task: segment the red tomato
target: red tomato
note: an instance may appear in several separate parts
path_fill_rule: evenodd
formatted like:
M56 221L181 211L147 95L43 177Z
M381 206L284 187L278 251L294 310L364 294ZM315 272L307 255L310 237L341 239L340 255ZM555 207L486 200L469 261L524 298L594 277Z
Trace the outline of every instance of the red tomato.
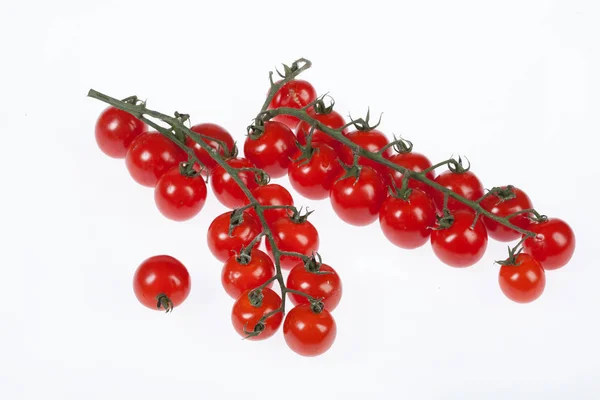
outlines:
M318 251L319 245L319 237L318 232L314 226L308 221L296 222L290 217L286 217L278 220L272 225L272 231L277 248L281 251L294 252L303 254L310 257L314 252ZM302 261L298 258L284 255L280 257L280 267L286 269L290 269ZM270 240L266 240L266 247L271 256L273 256Z
M362 166L358 177L346 177L335 182L332 187L330 193L330 198L332 206L336 214L344 221L349 224L357 226L364 226L373 222L377 219L380 208L387 195L386 191L386 187L381 177L371 168L366 166Z
M237 254L253 240L262 230L261 226L249 213L244 213L242 223L236 226L229 236L229 228L232 212L227 212L216 217L210 225L207 234L207 240L209 248L213 255L219 260L223 262L227 261L231 256Z
M484 188L476 175L469 171L458 173L450 171L445 171L436 178L434 181L469 200L475 201L484 195ZM430 188L428 192L431 196L438 210L443 210L444 194L437 190ZM448 206L449 211L464 210L471 210L469 207L449 197Z
M317 114L313 111L308 111L309 115L316 120L333 129L338 129L345 125L346 123L343 117L334 110L327 114ZM342 144L336 140L320 130L315 129L310 142L314 144L319 143L323 143L328 145L337 152L338 152ZM311 130L311 125L304 121L300 121L296 129L298 141L301 145L306 145L307 136ZM349 132L346 127L341 133L345 135Z
M398 153L387 157L391 162L416 172L420 172L432 166L430 160L425 156L419 153L411 152L406 153ZM402 182L403 174L398 171L388 168L387 175L391 177L398 188L402 188ZM427 185L414 179L410 179L408 187L412 188L419 189L428 194L430 187ZM435 174L433 170L427 173L426 177L432 180L435 180Z
M291 129L281 123L273 121L268 121L264 123L264 132L257 138L253 138L250 134L246 139L244 145L244 154L248 160L274 178L282 177L286 174L287 170L298 150L296 139Z
M289 272L286 288L303 292L316 299L320 299L327 310L332 311L336 308L340 301L342 294L342 284L339 276L333 268L326 264L322 264L318 270L314 272L309 271L303 263L299 263ZM307 298L298 294L290 293L290 300L294 305L303 304L310 304Z
M205 203L207 196L207 189L204 180L201 176L190 177L182 175L179 167L174 167L160 178L155 188L155 202L160 212L166 217L175 221L185 221L197 215L202 209Z
M317 94L314 88L309 82L302 80L292 80L281 87L270 102L268 109L272 109L282 107L288 107L298 109L302 108L314 101L317 97ZM297 126L299 121L296 117L284 115L280 115L272 119L274 121L278 121L293 129Z
M477 221L474 228L471 228L475 215L472 211L461 210L453 212L454 221L450 227L431 231L431 243L435 254L441 261L450 266L459 268L471 266L480 260L485 252L488 240L485 226L479 218Z
M316 143L312 146L315 150L309 159L300 159L294 162L289 166L288 175L292 187L301 195L309 199L318 200L327 198L335 180L343 175L343 169L337 160L337 153L329 146L322 143Z
M536 234L536 237L528 238L523 244L524 250L541 263L542 267L546 270L554 270L562 267L568 263L574 253L576 242L574 233L570 226L563 220L556 218L550 218L546 222L532 223L528 229Z
M136 182L144 186L155 187L158 181L167 171L183 162L187 160L187 154L173 142L157 132L149 132L138 136L131 144L127 152L126 159L126 165L130 174Z
M254 289L265 283L275 275L275 267L268 255L254 247L250 255L250 261L243 263L243 259L235 255L231 256L225 263L222 270L221 281L226 292L233 298L237 299L244 291ZM271 287L272 283L265 287Z
M218 153L223 157L225 157L225 150L219 141L223 142L227 147L228 151L232 151L235 145L233 138L229 132L219 125L211 123L203 123L192 126L191 130L195 132L215 139L216 140L203 139L204 142L214 149L217 149ZM207 172L212 171L217 165L216 161L212 158L210 154L191 138L187 136L186 141L186 145L192 148L196 156L204 165L208 170Z
M188 296L190 292L191 284L189 273L183 264L173 257L166 255L157 255L149 258L142 262L135 272L133 283L134 292L138 300L146 307L156 310L165 309L165 311L170 311L175 307L179 306Z
M518 303L528 303L533 301L540 297L544 290L546 281L544 270L538 261L528 254L522 253L516 256L516 265L502 265L499 272L499 284L502 291L508 298Z
M236 301L233 307L231 317L234 328L242 337L248 337L247 332L253 332L262 317L267 314L280 308L282 301L279 295L269 288L264 288L262 291L263 298L259 306L253 305L249 297L251 290L244 291ZM266 319L263 326L258 328L258 330L262 329L261 333L256 336L250 336L247 340L257 341L266 339L274 335L280 326L283 319L283 314L279 312Z
M294 307L286 317L283 328L284 338L288 346L295 352L300 355L309 357L313 356L317 356L324 353L331 348L336 336L337 330L335 321L331 314L325 309L318 313L316 313L312 310L310 305L305 304Z
M512 188L513 198L508 198L502 193L499 195L490 195L483 200L480 204L486 210L499 217L505 217L516 212L532 208L532 204L528 196L521 190L517 188ZM522 237L520 233L504 226L493 220L483 216L483 221L490 237L499 241L506 242L513 241ZM510 219L510 222L523 229L529 229L531 221L526 214L521 214ZM503 189L508 190L505 186Z
M347 134L346 137L356 144L365 149L372 152L378 152L390 142L383 133L375 129L368 131L353 131ZM359 164L371 167L381 175L385 183L387 183L389 179L388 167L361 156L359 159ZM340 152L340 158L346 165L351 165L354 157L351 149L346 146L342 146ZM392 156L392 149L388 148L383 154L385 158Z
M241 207L247 204L248 200L245 194L232 177L223 167L217 166L213 171L211 178L211 186L216 198L225 206L232 209ZM258 186L255 177L254 171L241 171L237 173L239 177L251 191ZM254 164L243 158L237 158L226 161L228 165L233 168L254 168Z
M412 249L417 248L423 245L427 242L436 221L436 209L430 197L425 193L418 189L413 189L410 196L407 200L393 197L388 197L383 203L379 213L379 220L382 231L388 240L397 246L406 249Z
M143 122L127 112L118 109L111 106L105 109L98 118L95 128L95 135L96 141L100 149L107 155L114 158L125 158L128 148L135 138L147 130L147 125Z
M288 190L282 186L277 184L269 184L258 187L251 191L258 203L264 206L289 205L293 206L294 202L292 197ZM266 222L270 227L277 220L289 215L287 209L268 209L263 211ZM253 207L246 211L258 220L258 217Z

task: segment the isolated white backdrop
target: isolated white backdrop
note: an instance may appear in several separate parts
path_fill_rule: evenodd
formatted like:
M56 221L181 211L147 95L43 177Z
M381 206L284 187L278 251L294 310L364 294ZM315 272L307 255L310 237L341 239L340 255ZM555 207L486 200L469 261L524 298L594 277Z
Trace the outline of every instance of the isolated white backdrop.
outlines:
M0 399L342 399L369 396L376 399L597 399L600 395L597 234L597 143L600 103L599 15L593 1L295 1L53 1L13 1L0 12L1 220ZM259 109L267 89L267 70L300 57L310 58L315 66L304 75L321 92L329 91L337 101L338 110L355 115L384 112L382 131L412 139L417 150L438 161L453 154L466 154L487 188L510 183L526 189L539 211L568 220L577 233L578 247L572 262L565 269L548 273L545 295L531 305L512 304L499 291L494 260L505 257L505 246L492 242L482 263L461 271L438 263L428 245L411 253L387 243L376 224L366 228L348 227L337 219L327 201L313 202L296 197L298 203L316 208L313 221L321 233L323 257L342 275L345 293L337 311L338 337L332 349L322 357L306 360L288 350L281 335L262 343L243 342L231 328L229 314L232 303L219 285L220 264L211 257L204 239L209 222L224 209L211 196L200 216L187 224L167 221L155 209L152 190L134 184L122 161L108 159L95 147L93 125L103 105L84 96L90 87L120 98L137 93L157 110L191 112L194 123L208 121L222 124L242 142L247 124ZM138 305L131 288L132 273L144 258L165 252L185 262L192 275L192 292L186 303L169 316Z

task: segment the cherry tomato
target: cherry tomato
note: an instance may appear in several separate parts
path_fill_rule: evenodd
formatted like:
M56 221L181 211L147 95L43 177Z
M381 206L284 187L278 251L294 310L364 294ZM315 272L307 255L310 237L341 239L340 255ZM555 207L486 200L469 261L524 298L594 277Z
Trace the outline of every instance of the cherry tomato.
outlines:
M251 192L260 205L266 206L289 205L293 206L294 202L292 197L288 190L282 186L277 184L269 184L257 187ZM289 215L287 209L268 209L263 211L266 222L270 227L277 220ZM247 211L258 220L255 209L251 208Z
M225 206L232 209L241 207L247 203L247 197L229 173L222 166L218 166L212 171L211 182L211 186L216 198ZM258 186L255 177L254 171L239 171L238 176L251 191ZM237 158L226 161L228 165L233 168L255 168L254 164L243 158Z
M147 130L147 125L143 122L127 112L118 109L111 106L105 109L98 118L95 128L95 135L96 141L100 149L107 155L114 158L125 158L128 148L135 138Z
M335 321L330 312L324 309L319 313L316 313L312 310L310 305L305 304L294 307L286 317L283 328L284 338L288 346L295 352L300 355L309 357L313 356L317 356L324 353L331 348L336 336L337 330Z
M303 80L292 80L281 87L270 102L268 109L272 109L282 107L288 107L298 109L302 108L314 101L317 97L316 89L308 82ZM284 115L279 115L272 119L274 121L278 121L293 129L297 126L299 121L296 117Z
M516 212L532 208L532 204L528 196L521 190L517 188L512 188L506 195L512 192L515 197L507 197L502 193L499 195L490 195L483 200L480 204L486 210L499 217L505 217ZM490 237L496 240L504 242L509 242L520 238L521 234L487 217L483 217L483 221ZM510 222L523 229L529 229L531 221L525 214L521 214L510 219ZM503 187L505 192L507 187Z
M522 253L516 256L516 265L507 265L501 266L499 273L499 284L502 291L508 298L518 303L528 303L533 301L540 297L544 290L546 281L544 270L539 262L529 254Z
M381 131L374 129L367 131L352 131L346 135L348 139L365 149L372 152L378 152L389 143L388 139ZM387 183L389 179L388 167L363 157L359 157L359 164L371 167L380 174L385 183ZM350 165L352 164L354 156L351 149L346 146L342 146L340 152L340 158L345 164ZM385 158L392 156L392 149L388 148L383 154Z
M318 200L327 198L335 180L343 175L343 169L337 160L337 154L331 147L323 143L315 143L313 146L314 151L310 159L299 159L291 164L288 170L288 177L293 188L301 195L309 199Z
M379 213L379 220L382 231L388 240L397 246L406 249L412 249L417 248L425 244L428 240L436 221L436 209L430 197L425 193L418 189L412 189L410 196L407 200L393 197L388 197L383 203Z
M190 177L182 175L179 167L174 167L160 178L155 188L155 202L160 212L166 217L175 221L183 221L191 219L201 211L205 203L207 196L207 189L204 180L201 176Z
M386 187L380 175L371 168L367 166L362 166L358 177L346 177L335 182L332 187L330 193L330 198L333 209L338 216L344 221L349 224L357 226L364 226L373 222L378 218L378 214L382 204L386 197Z
M227 261L231 256L239 253L243 247L245 247L262 231L261 226L249 213L243 213L243 221L232 230L231 235L229 235L229 229L232 212L227 212L216 217L210 225L207 234L207 240L210 251L217 259L223 262Z
M316 120L333 129L338 129L345 125L346 123L343 117L334 110L327 114L318 114L313 111L308 111L309 115ZM318 143L323 143L328 145L338 153L342 145L341 143L326 134L320 130L315 129L311 138L311 143L315 144ZM301 145L306 145L307 136L311 131L311 125L304 121L300 121L296 129L298 141ZM342 134L347 135L349 129L345 128L342 132Z
M416 172L420 172L432 166L430 160L425 156L419 153L413 152L406 153L396 153L386 158L396 164ZM398 171L388 168L387 175L391 177L398 188L402 188L402 182L403 174ZM407 185L411 188L419 189L428 194L430 187L427 185L414 179L410 179ZM435 180L435 174L433 170L427 173L426 177L432 180Z
M155 187L158 181L167 171L188 159L186 153L170 140L157 132L150 132L139 135L131 144L127 152L126 159L126 165L130 174L136 182L144 186L151 187Z
M294 252L303 254L310 257L314 252L318 251L319 245L319 237L318 232L314 226L308 221L297 222L288 216L275 221L271 229L274 237L275 244L280 251ZM285 255L280 257L280 266L284 269L290 269L301 261L299 258ZM272 249L270 241L266 240L266 247L272 258Z
M342 294L342 284L339 276L333 268L326 264L321 264L318 271L312 272L307 269L304 263L300 263L290 270L287 281L287 288L303 292L314 298L321 300L327 310L332 311L336 308L340 301ZM294 305L303 304L309 304L308 299L301 295L290 293L290 300Z
M450 266L459 268L471 266L480 260L485 252L488 239L486 229L481 219L478 219L474 227L471 229L475 216L474 212L463 210L453 212L454 220L450 227L441 229L433 230L431 234L431 243L435 254L441 261Z
M191 283L190 277L188 271L182 263L173 257L166 255L157 255L149 258L142 262L135 272L133 283L134 292L138 300L145 306L152 309L169 311L183 303L190 293Z
M283 124L275 121L268 121L264 123L264 130L258 138L254 138L250 134L246 139L244 145L244 154L248 160L274 178L282 177L286 174L287 170L298 150L296 139L292 130Z
M251 252L249 261L245 261L237 255L231 256L225 263L222 270L221 281L226 292L233 298L237 299L244 291L254 289L265 283L275 275L275 267L268 255L255 248ZM272 287L272 282L265 287Z
M532 223L528 229L536 234L536 237L528 238L524 243L524 250L541 263L542 267L546 270L552 270L560 268L567 264L574 253L576 242L574 233L570 226L563 220L556 218L550 218L546 222Z
M466 199L474 201L483 196L484 192L483 186L475 174L469 171L458 173L450 171L445 171L436 178L435 182L466 198ZM443 210L444 194L437 190L431 188L428 192L431 196L438 210ZM450 197L448 203L448 208L450 211L463 210L470 210L469 207Z
M231 319L235 330L243 337L247 337L247 332L253 332L262 317L267 314L280 308L282 301L279 295L269 288L264 288L262 291L263 298L259 306L253 305L249 297L251 290L244 291L236 301L232 309ZM247 340L257 341L266 339L274 335L279 328L283 319L283 313L279 312L266 319L264 326L257 329L263 329L259 335L248 337Z
M203 123L192 126L191 130L199 134L215 139L216 140L205 139L201 139L214 149L217 149L218 153L223 157L225 157L225 150L219 141L223 142L226 145L229 152L233 150L235 143L233 138L229 132L219 125L211 123ZM204 165L208 170L207 172L212 171L217 165L216 161L197 143L192 138L188 137L186 139L186 145L192 148L196 156Z

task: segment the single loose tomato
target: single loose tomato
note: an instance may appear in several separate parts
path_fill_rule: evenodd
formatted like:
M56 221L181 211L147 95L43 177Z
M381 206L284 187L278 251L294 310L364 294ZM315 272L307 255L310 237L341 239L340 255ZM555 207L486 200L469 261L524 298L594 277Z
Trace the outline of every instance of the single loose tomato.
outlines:
M262 317L280 308L282 301L280 296L272 290L268 288L264 288L261 295L257 295L255 291L249 290L244 291L236 301L232 309L231 317L234 328L241 336L246 338L249 332L261 332L257 335L248 337L247 340L257 341L266 339L274 335L279 328L283 319L283 312L278 312L266 319L264 323L259 323Z
M280 185L271 183L263 186L259 186L251 192L259 204L263 206L293 206L294 202L291 195L287 189ZM268 225L271 226L277 220L289 215L288 209L282 208L275 209L267 209L263 211L264 217ZM258 220L258 217L253 207L246 211Z
M393 163L418 173L423 171L432 166L430 160L422 154L414 152L408 152L404 153L397 153L387 157ZM399 171L388 168L387 175L391 177L398 189L402 187L403 174ZM419 189L428 194L430 187L427 185L414 179L409 179L408 184L409 188ZM425 176L431 180L435 180L435 173L432 169Z
M332 267L323 263L317 269L315 263L309 263L309 268L302 262L291 269L287 281L287 288L290 289L300 291L322 301L327 310L332 311L336 308L340 301L342 294L342 285L340 277ZM290 300L294 305L303 304L309 304L309 300L305 297L294 293L290 293ZM311 268L311 265L316 267Z
M546 281L544 270L539 262L529 254L523 253L516 256L515 265L502 265L499 272L499 284L502 291L508 298L518 303L528 303L533 301L540 297L544 290Z
M212 148L217 150L217 153L226 158L225 149L222 144L224 144L227 148L228 152L227 156L231 156L235 143L233 138L229 132L219 125L211 123L203 123L192 126L191 130L199 134L209 137L201 139ZM192 148L199 161L202 162L209 172L213 170L217 165L216 161L212 158L210 154L205 150L196 142L190 137L186 137L186 145Z
M309 115L326 126L333 129L338 129L345 125L346 123L343 117L335 111L325 114L318 114L313 111L308 111ZM337 154L342 145L342 144L319 129L315 129L311 138L311 143L315 144L318 143L322 143L326 144L336 151ZM300 121L296 129L296 133L299 143L304 146L307 142L307 136L311 131L311 126L308 122ZM347 135L349 128L345 128L342 132L343 135Z
M237 254L262 232L261 226L249 213L243 213L242 220L239 224L238 223L229 234L232 212L227 212L215 218L208 228L207 237L208 246L212 254L219 260L223 262L227 261L231 256Z
M450 266L459 268L471 266L480 260L485 252L487 245L488 238L485 226L479 217L473 228L471 228L476 215L473 212L465 210L459 210L452 213L453 219L450 226L445 228L441 227L431 232L431 243L435 254L441 261Z
M319 245L319 237L318 232L314 226L307 220L296 221L291 217L285 217L276 221L271 228L276 246L281 251L300 253L307 256L311 256L314 252L318 251ZM290 269L302 260L297 257L282 255L280 258L280 267L286 269ZM273 257L272 248L270 241L266 239L266 247L272 258Z
M567 264L574 253L576 242L574 233L570 226L563 220L556 218L551 218L546 221L537 223L532 223L528 229L536 234L536 237L528 238L523 244L524 250L541 263L542 267L546 270L552 270L560 268Z
M268 121L264 123L264 131L256 136L252 134L247 137L244 144L244 153L246 158L259 168L263 170L272 177L276 178L284 176L295 155L298 154L298 149L296 139L292 130L283 124L275 121Z
M299 109L304 107L317 99L317 94L315 89L309 82L302 80L292 80L281 87L274 96L269 105L268 109L284 107ZM278 115L271 120L278 121L293 129L298 125L299 119L295 117L286 115Z
M157 132L150 132L139 135L131 144L127 152L126 159L126 165L129 172L135 181L144 186L151 187L155 187L158 181L167 171L183 162L187 160L187 154L173 142Z
M318 313L312 310L311 305L307 304L295 306L286 317L283 328L284 338L288 346L296 353L303 356L317 356L324 353L331 348L337 333L337 329L335 321L330 312L325 309Z
M378 218L378 214L382 204L386 197L386 187L380 175L374 170L367 166L361 166L360 171L358 176L350 176L339 180L334 183L330 192L330 198L333 209L338 216L344 221L349 224L357 226L364 226L373 222Z
M382 231L388 240L397 246L406 249L412 249L417 248L425 244L428 240L436 221L436 209L430 197L425 193L418 189L413 189L407 200L390 196L383 203L379 213L379 220Z
M179 167L174 167L160 178L155 188L155 202L160 212L166 217L175 221L185 221L197 215L202 209L205 203L207 196L207 190L206 185L202 176L195 176L191 177L182 175Z
M335 180L343 175L343 169L337 160L337 154L331 147L323 143L315 143L313 146L313 151L309 159L301 158L295 161L289 166L288 175L292 187L301 195L309 199L318 200L327 198Z
M131 114L111 106L105 109L98 118L95 128L95 135L96 141L100 149L107 155L114 158L125 158L128 149L133 140L147 130L147 125L143 122L135 117Z
M189 296L191 285L190 275L184 265L176 259L167 255L157 255L149 258L142 262L135 272L133 283L134 292L138 300L146 307L156 310L164 309L165 311L169 311L178 306Z
M483 187L476 175L469 171L460 172L445 171L436 178L434 181L469 200L475 201L482 197L484 193ZM430 188L429 193L433 199L436 206L439 211L443 210L444 194L440 191ZM471 210L468 206L450 197L447 204L450 211L463 210Z
M225 206L232 209L244 206L247 202L247 198L242 190L234 180L232 176L221 166L217 166L213 171L210 182L215 197ZM238 176L245 185L251 190L257 187L256 176L254 171L238 171ZM233 168L255 168L254 164L243 158L237 158L226 161L229 166Z
M513 187L503 187L501 191L496 194L490 195L481 201L481 206L486 210L499 217L505 217L514 213L532 208L532 204L528 196L520 189ZM522 236L520 233L484 216L483 221L490 237L496 240L504 242L509 242L518 239ZM528 229L531 223L531 221L526 214L520 214L510 219L510 222L523 229Z
M390 142L381 131L374 129L367 131L362 131L358 130L350 132L346 135L351 141L363 148L371 152L378 152ZM369 166L379 173L386 184L389 180L388 167L364 157L359 157L359 165ZM350 165L352 164L354 156L352 150L346 146L342 146L340 152L340 158L345 164ZM392 156L392 149L388 148L382 155L386 158Z
M222 284L226 292L233 298L237 299L244 291L254 289L262 285L275 275L275 268L273 263L269 256L260 250L254 248L249 255L233 255L226 261L223 267L221 277ZM272 287L272 282L265 287Z

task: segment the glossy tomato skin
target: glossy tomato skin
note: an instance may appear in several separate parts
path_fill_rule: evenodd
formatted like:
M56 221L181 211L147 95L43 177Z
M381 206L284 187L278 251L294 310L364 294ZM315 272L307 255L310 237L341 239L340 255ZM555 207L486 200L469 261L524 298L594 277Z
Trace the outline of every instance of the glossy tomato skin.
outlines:
M515 198L503 200L496 195L490 195L484 199L480 204L486 210L499 217L505 217L516 212L533 208L531 201L525 192L517 188L512 188ZM483 221L490 237L496 240L504 242L508 242L516 240L522 237L520 233L504 226L493 220L484 216ZM521 214L510 219L510 222L523 229L528 229L532 221L525 214Z
M288 217L277 220L272 227L272 231L275 243L280 251L284 251L300 253L309 256L318 251L319 245L319 233L310 221L296 222ZM280 266L284 269L290 269L301 261L299 258L284 255L280 257ZM266 247L272 258L272 249L270 241L266 240Z
M425 244L428 240L432 230L436 222L436 209L430 197L424 192L418 189L413 189L410 196L407 200L389 196L383 203L379 213L379 220L382 231L388 240L396 246L406 249L415 249Z
M390 142L385 135L380 131L375 129L368 131L363 131L357 130L349 132L346 137L356 144L365 149L372 152L378 152ZM389 180L388 167L363 157L359 157L359 165L369 166L379 173L383 180L387 184ZM340 150L340 158L345 164L350 165L352 164L354 156L351 149L346 146L342 146ZM388 148L382 155L387 158L392 155L392 149Z
M258 307L253 306L250 301L248 295L251 290L244 291L236 301L232 309L231 319L235 330L242 338L248 335L243 331L246 326L246 331L251 332L262 317L267 314L281 307L281 297L271 289L267 288L262 290L263 297L262 304ZM274 335L279 328L283 319L283 313L279 312L269 317L265 322L265 328L259 335L247 338L247 340L257 341L264 340Z
M216 258L222 262L226 261L233 255L240 252L242 248L247 246L262 230L261 225L249 213L244 213L242 223L235 227L232 231L231 237L229 234L229 228L232 212L228 212L222 214L215 218L208 228L207 237L208 246L211 252Z
M323 143L316 143L312 146L315 151L309 160L301 159L295 161L289 166L288 175L292 187L301 195L309 199L318 200L327 198L335 180L343 175L343 169L338 161L336 152L329 146Z
M111 106L105 109L98 118L95 128L95 137L98 145L102 152L113 158L125 158L128 148L136 137L147 131L147 125L143 122L127 112L118 109Z
M320 264L319 273L308 272L303 262L292 268L288 276L287 283L288 288L306 293L314 298L319 299L324 303L325 309L332 311L336 308L339 303L342 296L342 283L340 278L336 271L330 266L326 264ZM300 295L290 293L290 300L294 305L303 304L309 304L308 298Z
M288 346L296 353L303 356L309 357L321 355L331 348L335 339L337 333L337 329L335 321L330 312L325 309L319 313L312 312L310 305L305 304L294 307L286 317L283 328L284 338Z
M480 218L477 221L473 229L470 229L476 215L472 211L460 210L452 213L454 217L454 221L449 228L433 230L431 234L431 243L435 254L441 261L450 266L460 268L471 266L480 260L485 252L488 240L486 229Z
M288 167L291 163L293 158L298 154L298 149L296 139L294 134L290 128L283 124L275 121L268 121L264 123L264 131L257 139L247 135L244 145L244 154L248 160L274 178L278 178L285 175Z
M155 187L159 179L168 171L172 168L187 160L187 154L174 143L162 135L156 132L150 132L139 135L131 144L127 152L126 159L126 165L130 174L136 182L144 186L151 187Z
M166 255L157 255L149 258L142 262L134 274L133 284L134 292L138 300L145 306L154 310L162 310L157 307L158 296L165 295L171 300L173 307L177 307L188 297L191 287L191 281L189 273L183 264L173 257Z
M318 98L315 88L308 82L303 80L293 80L282 86L282 87L274 96L269 105L268 109L283 107L288 107L298 109L302 108ZM272 121L278 121L293 129L298 125L299 119L292 116L280 115L273 118Z
M293 206L294 202L292 196L287 189L280 185L271 183L271 184L260 186L251 191L258 203L264 206L285 205L289 205ZM268 225L271 226L277 220L289 215L289 211L286 209L268 209L263 211L263 214ZM252 207L246 211L258 220L259 220L254 209Z
M203 139L204 142L214 149L217 149L219 154L224 158L225 150L221 144L217 140L222 141L230 152L232 151L235 145L233 138L229 132L219 125L211 123L203 123L192 126L191 130L195 132L215 139L216 140ZM186 145L192 148L196 156L204 165L208 170L207 172L212 171L217 165L216 161L210 156L208 152L192 139L188 136L186 139Z
M346 177L335 182L332 187L330 193L330 200L335 213L344 221L349 224L357 226L366 226L377 220L380 208L387 195L386 191L386 187L382 179L378 173L370 167L362 166L358 177Z
M445 171L434 180L439 184L464 197L469 200L475 201L484 195L484 189L481 183L475 174L469 171L461 173L457 173L450 171ZM444 194L437 190L432 189L428 191L439 211L443 210ZM468 206L463 204L452 198L449 198L448 205L449 211L464 210L471 210Z
M236 255L231 256L225 263L222 270L221 278L222 284L225 290L231 297L235 299L239 298L244 291L254 289L265 283L275 275L275 267L269 256L260 250L254 248L250 254L251 260L246 264L242 264ZM269 283L266 287L270 288L273 283Z
M410 152L406 153L396 153L386 158L397 165L404 167L415 172L420 172L432 166L430 160L422 154L414 152ZM402 188L402 182L403 174L398 171L388 168L387 173L391 178L398 188ZM420 189L427 194L429 190L429 186L421 182L411 178L408 183L410 188ZM425 176L431 180L435 180L435 173L432 169Z
M550 218L546 222L532 223L528 229L536 234L536 237L528 238L523 244L524 250L541 263L542 267L546 270L554 270L562 267L569 262L575 250L576 242L574 233L570 226L563 220L556 218Z
M318 114L313 111L308 111L309 115L323 124L333 129L338 129L345 125L346 123L343 117L334 110L327 114ZM311 138L311 143L315 144L318 143L322 143L326 144L336 151L336 155L340 150L342 144L325 133L320 130L316 129L315 130ZM301 145L306 145L307 140L307 136L311 131L311 125L304 121L300 121L296 129L296 133L298 141ZM343 136L348 134L348 128L345 128L342 132Z
M207 195L207 189L203 177L200 176L190 177L182 175L179 167L174 167L160 178L155 188L155 202L160 212L169 219L176 221L183 221L191 219L201 211L206 201Z
M501 266L499 273L499 284L502 291L508 298L518 303L528 303L533 301L540 297L544 290L546 281L544 270L539 262L529 254L522 253L516 256L516 265L511 265Z
M213 192L218 200L225 206L232 209L244 206L247 202L247 197L230 175L223 167L217 166L213 171L210 181ZM255 177L255 173L252 171L241 171L237 173L239 177L251 191L258 186ZM235 168L254 168L255 166L249 160L242 158L236 158L226 161L229 166Z

